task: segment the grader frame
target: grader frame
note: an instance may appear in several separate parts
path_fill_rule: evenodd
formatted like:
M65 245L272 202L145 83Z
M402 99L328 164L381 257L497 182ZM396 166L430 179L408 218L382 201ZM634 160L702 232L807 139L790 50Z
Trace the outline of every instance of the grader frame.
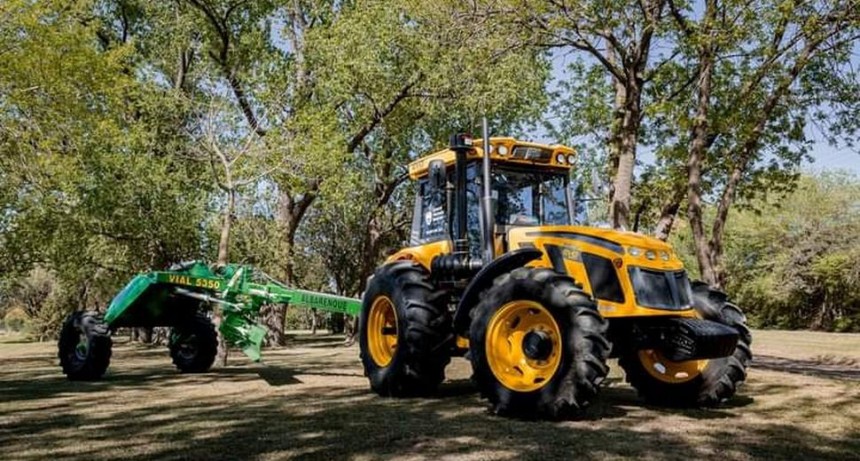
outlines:
M97 379L103 375L109 364L112 332L121 327L171 327L170 346L174 362L182 371L199 372L208 370L214 359L215 330L210 318L210 311L214 306L221 310L222 319L218 329L228 343L241 349L251 360L261 360L261 346L268 330L258 322L261 307L266 304L281 304L357 316L361 302L352 298L291 288L251 266L230 264L218 267L195 261L174 265L168 270L141 273L132 278L113 299L104 313L78 312L71 315L64 325L59 344L59 357L65 373L72 379Z

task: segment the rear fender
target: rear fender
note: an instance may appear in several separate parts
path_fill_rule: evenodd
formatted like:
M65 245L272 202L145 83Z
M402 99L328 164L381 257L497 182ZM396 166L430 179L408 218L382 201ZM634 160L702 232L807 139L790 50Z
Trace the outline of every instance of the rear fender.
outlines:
M482 292L492 286L493 282L497 277L529 263L543 256L543 252L534 248L522 248L503 255L482 268L470 282L463 293L454 315L454 332L464 336L468 330L470 322L469 312L477 305Z

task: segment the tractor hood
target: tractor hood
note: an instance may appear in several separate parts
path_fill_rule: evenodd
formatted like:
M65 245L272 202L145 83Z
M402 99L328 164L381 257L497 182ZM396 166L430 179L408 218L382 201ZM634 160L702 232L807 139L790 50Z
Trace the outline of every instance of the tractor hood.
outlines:
M682 262L667 243L638 233L580 226L536 226L532 227L516 227L508 231L507 238L510 249L527 248L536 248L544 253L544 257L531 263L536 266L551 267L572 277L597 300L599 309L604 316L660 315L677 314L685 312L692 313L690 285Z
M621 258L623 263L660 269L673 270L682 269L683 265L669 244L658 239L634 232L579 226L542 226L540 227L519 227L511 229L508 234L508 241L511 249L533 246L544 251L546 244L566 247L571 250L593 253L612 259Z

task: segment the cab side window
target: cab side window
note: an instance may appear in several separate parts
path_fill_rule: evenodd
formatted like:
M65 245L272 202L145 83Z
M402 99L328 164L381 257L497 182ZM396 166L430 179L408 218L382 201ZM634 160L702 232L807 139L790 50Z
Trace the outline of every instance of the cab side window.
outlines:
M444 191L434 190L427 180L421 180L418 186L418 197L414 211L411 238L411 244L418 245L448 239L448 232Z

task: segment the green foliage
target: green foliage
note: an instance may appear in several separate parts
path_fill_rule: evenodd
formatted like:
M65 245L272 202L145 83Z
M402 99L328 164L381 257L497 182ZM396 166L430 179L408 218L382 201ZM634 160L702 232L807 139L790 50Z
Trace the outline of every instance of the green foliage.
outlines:
M473 128L485 113L499 129L508 130L541 112L548 63L537 51L509 49L510 41L488 22L478 34L467 9L455 1L435 5L407 0L354 2L225 2L214 0L167 2L96 0L77 2L12 0L0 6L0 203L0 282L15 287L32 280L35 269L50 272L54 287L31 315L102 307L132 273L186 259L215 257L228 189L236 190L230 257L284 278L288 261L298 264L296 281L307 287L357 294L374 262L403 240L410 197L403 180L405 162L446 139L451 131ZM281 250L297 231L302 237L296 254ZM346 257L368 263L354 271L341 271ZM288 209L302 200L314 219L303 229L304 209ZM14 302L8 291L4 293L4 307Z
M753 202L750 208L733 212L726 233L726 250L727 290L748 314L753 324L760 327L793 329L808 328L836 331L860 331L860 271L856 263L860 255L860 178L844 173L823 173L802 177L796 190L787 194ZM688 229L683 229L673 237L673 244L687 264L694 261Z
M115 290L133 272L198 255L199 225L205 209L194 167L171 151L184 137L175 122L183 117L184 107L168 96L168 90L134 76L140 68L132 44L117 44L106 49L99 40L100 24L90 20L95 3L79 2L73 7L60 7L61 2L13 2L5 6L3 29L18 31L3 48L0 87L6 89L0 99L0 204L3 218L0 222L0 267L7 277L27 273L38 265L50 269L66 289L54 302L60 311L104 305L104 293Z
M9 0L0 5L0 310L23 312L35 336L48 337L68 310L102 308L133 273L186 259L215 259L230 189L235 191L229 259L250 264L309 289L359 295L375 265L407 239L413 192L405 176L407 162L446 143L449 133L465 130L480 133L480 118L486 114L495 135L522 134L552 100L550 135L581 149L577 179L589 190L593 171L607 175L607 143L616 121L612 80L591 58L576 59L554 91L546 90L551 62L544 47L534 47L534 33L506 16L488 13L496 6L527 5L530 20L538 18L548 4L401 0L271 2L96 0L74 2ZM803 220L793 223L800 235L754 221L756 208L771 216L769 194L789 191L808 146L806 123L812 118L828 124L833 139L849 139L856 131L856 74L831 72L828 63L845 64L851 53L835 44L830 52L812 61L767 123L749 174L744 176L739 193L750 209L734 214L726 265L734 272L731 289L756 307L753 315L763 325L805 326L805 319L816 319L815 327L857 330L856 309L836 300L854 299L856 242L845 240L833 220L841 214L818 207L820 229ZM647 67L639 147L654 151L656 162L642 167L633 208L647 230L663 200L682 187L691 108L694 41L681 40L672 22L659 21L656 33L662 47ZM707 166L705 193L718 191L734 163L721 159L752 130L748 117L787 74L782 61L745 100L732 99L754 77L770 32L789 14L793 21L811 11L761 7L750 13L738 2L724 2L738 22L716 37L727 57L719 60L715 88L714 143ZM637 30L638 6L594 0L579 10L596 26L610 27L627 42L626 30ZM805 192L827 203L835 198L804 182ZM575 33L564 20L543 30ZM739 257L763 252L776 255L765 262ZM773 243L788 239L793 252L779 250ZM815 207L786 210L785 220ZM834 117L826 118L822 108L833 102ZM805 303L809 309L795 312L785 306ZM856 181L844 179L844 190L856 190ZM853 202L833 206L856 211L856 195ZM743 223L760 233L743 234ZM684 13L696 8L677 2ZM838 180L822 177L818 186Z
M24 313L22 309L14 308L7 311L2 320L2 324L5 329L15 332L22 332L26 327L30 319Z

